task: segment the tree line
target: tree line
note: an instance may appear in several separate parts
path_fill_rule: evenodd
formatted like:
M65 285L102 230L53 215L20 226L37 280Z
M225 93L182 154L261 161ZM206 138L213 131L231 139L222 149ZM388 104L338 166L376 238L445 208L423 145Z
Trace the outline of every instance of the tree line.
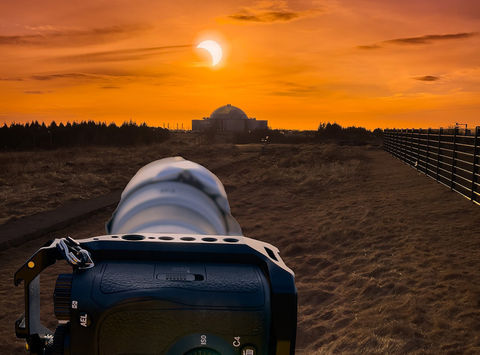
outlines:
M374 139L383 138L383 130L379 128L374 129L376 130L370 131L363 127L349 126L351 127L343 127L336 123L320 123L317 133L317 138L322 139L330 139L344 141L347 143L349 142L356 143L354 142L363 143L361 142L367 143Z
M98 145L119 146L148 144L166 141L169 137L169 130L164 128L150 127L145 123L138 125L132 121L126 122L119 126L114 123L107 124L103 122L86 121L62 124L58 124L54 121L49 124L34 122L23 124L13 123L8 126L5 123L0 129L0 150L21 150L44 149L54 149L64 147Z
M303 143L327 143L327 142L352 145L379 144L383 135L383 130L378 128L372 131L368 130L363 127L343 127L336 123L321 123L316 131L276 130L256 130L249 132L235 134L233 138L234 143L255 143L260 142L298 144Z
M65 147L98 145L119 146L157 143L166 141L170 136L170 131L164 128L150 127L143 123L139 125L132 121L126 122L119 126L113 123L107 125L103 122L85 121L57 125L54 121L49 124L34 122L23 124L12 123L9 127L5 124L0 129L0 150L18 150L53 149ZM316 143L333 142L344 144L358 145L376 143L381 139L383 132L380 128L373 131L360 127L343 127L336 123L321 123L316 131L274 130L269 129L240 133L234 133L230 139L232 143L258 143L262 142L298 144L303 143ZM201 132L208 144L216 142L217 131Z

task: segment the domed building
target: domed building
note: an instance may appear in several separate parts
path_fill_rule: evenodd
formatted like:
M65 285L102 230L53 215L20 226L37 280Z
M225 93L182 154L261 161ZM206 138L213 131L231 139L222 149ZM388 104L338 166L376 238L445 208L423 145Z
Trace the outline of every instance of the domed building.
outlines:
M211 129L220 132L246 132L258 129L268 129L268 122L265 120L256 120L256 118L248 118L244 111L237 107L228 104L220 107L213 111L210 117L205 117L201 120L192 120L192 131L201 131Z

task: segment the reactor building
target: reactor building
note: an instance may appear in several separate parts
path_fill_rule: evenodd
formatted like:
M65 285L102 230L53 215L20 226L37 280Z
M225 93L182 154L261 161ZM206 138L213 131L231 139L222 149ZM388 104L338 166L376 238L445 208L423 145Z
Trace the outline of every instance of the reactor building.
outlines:
M248 118L244 111L234 106L227 104L216 109L209 117L205 117L202 119L196 120L192 120L192 131L198 131L213 130L219 132L246 132L261 129L268 129L268 120L258 120L255 118Z

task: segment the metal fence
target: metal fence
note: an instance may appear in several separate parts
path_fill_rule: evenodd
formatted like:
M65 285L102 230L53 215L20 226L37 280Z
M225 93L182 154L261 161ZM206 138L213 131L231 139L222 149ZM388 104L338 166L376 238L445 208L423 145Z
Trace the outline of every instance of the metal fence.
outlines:
M396 129L384 131L384 149L391 154L442 184L459 193L473 202L480 205L480 125L472 131L465 129L460 131L458 127L453 129Z

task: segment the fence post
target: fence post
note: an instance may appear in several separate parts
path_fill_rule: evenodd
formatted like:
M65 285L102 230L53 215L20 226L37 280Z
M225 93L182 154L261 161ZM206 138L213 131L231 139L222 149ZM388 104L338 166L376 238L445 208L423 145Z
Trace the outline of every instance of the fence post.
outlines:
M412 158L413 154L412 148L413 146L413 134L411 129L410 132L410 136L407 128L408 149L409 159ZM411 165L411 163L407 163L410 165Z
M438 144L437 157L436 174L436 180L438 183L439 170L440 152L440 146L441 138L443 130L442 126L439 130L438 139Z
M389 141L389 148L388 148L390 153L395 155L396 156L395 148L396 136L395 130L390 130L388 131Z
M402 146L400 143L400 131L399 129L395 129L395 143L397 146L397 150L394 152L397 154L397 158L401 160L402 160Z
M456 169L455 170L456 154L456 138L458 130L458 126L455 126L454 130L453 145L452 159L451 176L450 186L451 190L453 189L455 177L455 173Z
M412 135L411 130L407 129L407 153L409 157L408 159L410 159L411 155L412 139ZM409 163L408 163L409 165L411 164Z
M426 155L425 169L425 173L428 177L428 170L429 160L430 136L431 128L428 128L427 133L427 138Z
M404 136L405 137L404 144L404 163L405 161L408 165L408 157L407 159L408 151L408 129L405 129Z
M393 129L388 131L389 141L389 152L394 153L396 137L395 133L395 129L394 131Z
M400 128L397 133L398 149L398 153L397 157L401 160L403 160L403 146L402 142L403 142L402 130Z
M422 130L423 129L419 129L417 133L417 153L416 166L418 172L419 170L420 162L419 158L420 156L419 150L420 138Z
M404 160L408 165L408 160L407 156L409 153L409 131L407 128L405 131L405 153Z
M391 145L392 136L390 133L386 128L383 132L383 145L385 146L385 150L390 153L392 153L391 148L390 149Z
M476 175L476 170L477 166L476 162L477 158L477 151L479 144L478 140L479 136L480 126L477 126L475 130L474 146L472 176L471 198L471 201L477 200L476 196L475 195L475 185L477 180Z
M410 148L409 146L410 152L410 157L413 161L414 157L413 159L413 127L410 131Z
M397 154L397 158L402 159L402 154L401 137L401 131L399 130L397 130L397 146L398 150Z
M387 138L387 134L388 134L386 130L384 130L383 133L383 146L384 150L388 151L386 142Z
M394 153L393 150L394 149L393 146L394 145L393 143L395 139L394 136L394 132L392 130L388 130L390 131L387 131L389 143L388 151L393 154Z
M386 151L388 151L386 141L387 137L387 133L385 129L383 132L383 149Z
M405 161L408 165L407 157L408 151L408 129L405 129L404 132L404 163Z

